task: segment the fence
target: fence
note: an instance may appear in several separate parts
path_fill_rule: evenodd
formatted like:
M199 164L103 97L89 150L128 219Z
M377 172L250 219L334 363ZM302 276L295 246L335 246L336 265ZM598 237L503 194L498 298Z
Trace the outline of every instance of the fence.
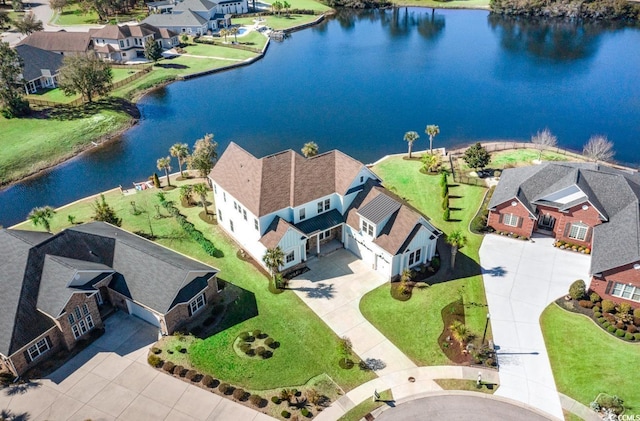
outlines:
M66 106L78 106L84 103L84 100L80 97L70 102L66 103L50 101L32 98L26 98L31 106L43 106L47 107Z
M112 89L117 89L129 83L134 80L138 79L144 76L152 70L152 66L146 65L140 68L140 71L137 72L128 77L117 82L112 84ZM122 66L120 65L115 65L112 67L123 68L121 67L128 68L132 68L126 65ZM133 65L135 69L135 67L140 65Z

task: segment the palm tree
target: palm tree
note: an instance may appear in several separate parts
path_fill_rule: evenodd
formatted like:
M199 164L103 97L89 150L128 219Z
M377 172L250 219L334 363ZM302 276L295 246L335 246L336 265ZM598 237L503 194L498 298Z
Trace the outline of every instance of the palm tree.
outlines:
M263 261L267 267L271 271L274 281L275 281L276 276L279 272L279 268L284 264L284 253L281 248L278 246L274 248L267 249L263 257Z
M234 42L237 43L237 39L238 27L234 27L236 26L229 28L229 33L234 36Z
M169 150L171 156L176 157L178 161L180 174L183 175L182 167L183 161L188 157L189 153L189 149L187 143L175 143Z
M428 172L435 172L441 164L441 157L438 155L429 153L422 156L421 161L423 165L423 169Z
M186 204L191 204L191 196L193 192L193 186L191 185L182 185L181 187L180 185L180 190L179 194L181 201L185 201L188 203Z
M427 125L426 128L425 133L429 136L430 144L430 153L433 153L432 148L433 138L439 134L440 132L439 126L435 125Z
M283 1L283 8L285 11L287 17L289 16L289 12L291 5L286 1L287 0Z
M193 192L199 196L201 200L202 205L206 214L208 214L208 211L206 203L206 196L209 190L208 189L207 185L204 183L198 183L193 186Z
M42 224L47 232L51 232L50 225L50 219L54 216L56 212L53 208L49 206L39 207L32 209L27 218L36 226Z
M159 158L157 161L157 168L160 170L164 170L165 172L168 187L169 186L171 186L169 176L169 172L171 169L170 163L171 161L170 155L165 158Z
M418 133L414 131L409 131L405 133L404 138L405 141L408 142L408 154L410 160L412 156L412 150L413 142L417 140L419 137Z
M455 265L455 261L458 250L463 247L467 243L467 239L464 235L460 230L455 230L446 236L446 241L451 247L451 269L453 269Z
M318 145L314 142L309 142L305 143L301 151L303 155L307 158L309 158L317 155L319 150Z
M224 36L225 44L227 40L227 36L229 35L229 30L225 29L227 28L222 28L221 30L220 28L219 34L220 36Z

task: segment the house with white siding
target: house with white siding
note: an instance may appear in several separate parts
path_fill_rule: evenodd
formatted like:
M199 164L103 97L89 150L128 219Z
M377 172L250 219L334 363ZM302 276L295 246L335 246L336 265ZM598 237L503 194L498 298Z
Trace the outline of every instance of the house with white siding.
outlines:
M168 29L180 34L184 34L196 36L205 35L210 32L215 32L221 28L225 28L231 25L231 14L242 14L248 12L248 0L239 0L215 2L208 0L186 0L178 2L171 8L170 13L151 13L143 22L159 28L163 28Z
M232 142L209 175L213 187L219 225L260 264L267 249L281 247L286 257L281 270L285 271L304 263L307 259L323 254L323 250L333 249L337 243L371 265L374 269L390 279L405 270L428 262L436 255L436 242L441 233L424 216L382 186L379 178L360 162L337 150L307 158L291 150L280 152L259 159Z

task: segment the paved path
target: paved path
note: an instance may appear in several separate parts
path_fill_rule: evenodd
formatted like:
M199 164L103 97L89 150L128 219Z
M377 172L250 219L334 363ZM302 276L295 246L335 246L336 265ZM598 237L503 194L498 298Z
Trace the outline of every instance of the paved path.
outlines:
M265 421L274 419L266 415L153 369L146 362L149 347L157 340L157 328L131 316L118 312L106 320L106 333L49 377L35 382L32 386L25 389L12 388L0 390L0 409L9 411L14 415L24 415L23 419L34 421L92 420L96 421L125 420L129 421L236 420Z
M486 235L479 251L495 346L499 348L498 353L499 357L501 386L497 392L498 395L520 401L542 410L558 418L564 417L539 323L540 315L550 302L566 294L571 283L577 279L588 280L589 256L557 249L552 246L553 239L549 237L534 237L532 243L494 235Z
M345 249L340 249L327 256L309 260L307 264L310 270L290 282L290 288L340 337L348 337L352 342L354 351L364 360L369 360L378 376L417 366L361 315L359 308L359 301L364 294L388 281L373 270L364 262Z

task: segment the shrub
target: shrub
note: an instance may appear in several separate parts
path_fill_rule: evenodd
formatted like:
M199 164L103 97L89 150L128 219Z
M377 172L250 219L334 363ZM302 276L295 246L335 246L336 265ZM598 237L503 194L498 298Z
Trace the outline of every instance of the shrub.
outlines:
M446 183L442 185L442 191L441 195L444 199L445 196L448 196L449 192L448 187L448 183L447 185Z
M621 303L620 303L617 308L617 312L622 315L626 315L630 313L631 313L632 309L631 305L625 302Z
M273 356L273 352L267 350L260 356L264 359L267 359L272 357Z
M247 339L245 339L245 342L253 342L255 341L255 337L250 335L250 336L247 337Z
M252 334L254 337L258 337L258 339L261 335L263 333L259 330L257 329L253 331Z
M616 328L615 335L618 337L622 337L624 336L626 332L623 330L618 328L617 330Z
M262 397L258 395L252 394L249 398L249 402L250 400L251 404L257 407L261 406L263 403L263 399Z
M603 313L611 313L615 311L615 304L610 300L606 299L602 301L602 309Z
M604 324L604 323L608 323L604 317L598 317L597 319L599 323Z
M623 329L625 325L623 321L617 321L615 324L616 328L621 329Z
M607 329L612 325L607 321L606 321L602 324L603 328Z
M311 415L309 410L306 408L302 408L301 413L304 417L309 417Z
M637 332L638 330L636 326L632 324L629 324L627 327L626 331L632 334Z
M602 313L598 312L594 312L594 317L598 319L602 317Z
M271 402L277 405L278 404L279 404L283 401L277 396L272 396L271 398Z
M256 355L261 356L265 353L266 349L264 347L260 346L256 348L255 353Z
M174 367L173 374L180 376L183 376L184 367L180 365Z
M195 370L188 370L186 374L185 373L185 378L188 380L193 381L198 374L199 373Z
M226 395L233 393L234 389L234 388L227 383L221 383L218 388L220 392Z
M640 308L637 308L633 310L633 314L634 318L636 318L640 319Z
M597 303L601 301L601 297L596 292L592 292L590 295L590 300L595 303Z
M248 395L242 388L238 388L233 391L232 395L235 399L243 401L246 400L246 396L244 395Z
M449 221L450 219L450 210L449 208L445 208L443 212L443 220L445 221Z
M212 387L214 383L214 379L209 375L204 375L201 382L206 387L210 388Z
M163 351L160 348L156 347L152 347L151 350L152 353L155 354L159 354Z
M640 341L640 333L635 333L634 336L634 340L639 341Z
M162 362L161 358L154 354L152 354L148 356L148 361L149 365L150 365L157 368L158 366L159 368L162 364Z
M601 310L600 306L596 305L593 307L593 311L596 312L601 312Z
M448 193L443 197L442 202L442 209L444 210L449 208L449 197Z
M247 332L241 332L239 336L241 340L242 340L246 341L250 336L251 335Z
M170 361L166 361L163 366L163 370L169 373L172 373L174 368L175 368L175 364L174 363Z
M581 280L577 280L572 283L569 289L569 294L571 298L575 300L579 300L583 298L585 296L586 292L586 285L584 281L580 279Z
M580 299L579 304L581 307L590 309L594 307L594 303L589 300L581 300Z
M254 356L255 354L255 350L252 348L250 348L244 353L248 356Z
M607 327L607 331L610 331L608 332L613 333L618 329L614 326L611 325Z
M281 413L281 416L286 419L290 418L291 417L291 413L285 410L284 409Z
M266 340L265 338L264 344L269 347L271 347L271 346L274 342L273 338L269 337Z
M632 333L627 332L627 333L624 334L624 338L627 340L632 341L634 337Z

